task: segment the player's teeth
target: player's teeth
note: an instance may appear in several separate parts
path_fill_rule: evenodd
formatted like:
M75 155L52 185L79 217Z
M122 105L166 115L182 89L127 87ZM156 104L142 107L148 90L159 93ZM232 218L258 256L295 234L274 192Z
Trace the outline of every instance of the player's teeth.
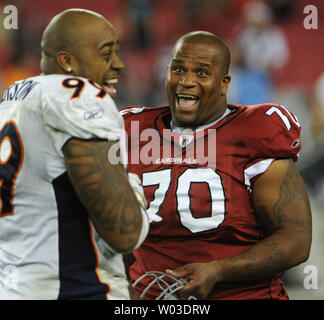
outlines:
M193 106L194 106L194 104L198 101L196 100L186 99L180 98L179 100L179 104L181 107L185 107L189 108Z
M188 95L178 95L179 100L181 98L186 99L197 100L197 97Z

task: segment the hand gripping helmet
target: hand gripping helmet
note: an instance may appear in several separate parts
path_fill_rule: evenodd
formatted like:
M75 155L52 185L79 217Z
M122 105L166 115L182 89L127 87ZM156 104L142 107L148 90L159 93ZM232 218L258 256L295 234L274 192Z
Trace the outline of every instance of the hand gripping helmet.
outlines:
M148 277L152 279L143 291L140 297L142 300L152 287L158 288L161 292L155 300L177 300L181 299L175 294L180 290L186 285L187 281L183 279L178 279L166 273L157 271L149 271L143 275L138 278L133 284L134 289L143 279ZM191 296L187 300L197 299Z

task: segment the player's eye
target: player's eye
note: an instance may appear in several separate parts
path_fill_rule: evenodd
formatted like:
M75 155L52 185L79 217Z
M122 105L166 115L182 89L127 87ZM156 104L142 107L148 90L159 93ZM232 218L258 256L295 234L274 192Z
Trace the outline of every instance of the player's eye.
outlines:
M180 66L173 66L172 69L172 71L176 73L180 73L184 72L184 68Z
M204 77L209 75L209 72L205 70L198 70L197 74L200 76Z
M107 53L103 54L104 59L108 62L109 60L110 62L111 57L111 53Z

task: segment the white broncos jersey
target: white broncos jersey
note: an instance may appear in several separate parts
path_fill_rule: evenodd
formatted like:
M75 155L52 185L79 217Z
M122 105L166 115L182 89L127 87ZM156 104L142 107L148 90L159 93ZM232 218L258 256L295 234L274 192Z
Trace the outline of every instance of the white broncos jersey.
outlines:
M63 154L61 150L66 141L72 137L84 139L98 138L115 141L119 140L124 131L123 120L110 96L97 85L86 79L59 75L42 75L14 83L6 90L0 103L0 299L129 299L128 287L121 255L113 253L96 232L85 209L78 199L68 178Z

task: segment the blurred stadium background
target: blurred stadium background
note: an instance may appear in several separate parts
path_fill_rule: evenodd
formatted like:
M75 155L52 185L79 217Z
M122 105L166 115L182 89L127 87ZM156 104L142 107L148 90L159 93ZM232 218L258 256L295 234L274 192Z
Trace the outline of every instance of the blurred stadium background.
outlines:
M171 47L177 38L184 33L195 30L205 30L218 34L229 44L232 52L232 66L230 72L232 79L228 99L230 103L254 104L265 102L274 102L284 105L296 114L302 126L303 147L298 164L306 183L311 199L313 214L314 239L310 258L307 262L286 272L283 278L291 299L315 300L324 299L324 129L324 0L270 0L266 1L244 0L102 0L36 0L6 1L0 0L0 96L8 85L16 80L39 74L40 41L44 28L54 15L67 8L82 8L97 11L109 19L118 31L121 42L121 55L126 65L119 84L117 104L120 108L132 105L142 105L159 106L167 104L164 92L164 78ZM18 30L5 30L3 23L5 16L3 8L10 3L18 8ZM318 14L318 29L308 29L304 28L304 20L309 13L303 13L306 5L316 6ZM316 266L318 273L317 289L305 289L304 280L307 275L304 268L309 265Z

